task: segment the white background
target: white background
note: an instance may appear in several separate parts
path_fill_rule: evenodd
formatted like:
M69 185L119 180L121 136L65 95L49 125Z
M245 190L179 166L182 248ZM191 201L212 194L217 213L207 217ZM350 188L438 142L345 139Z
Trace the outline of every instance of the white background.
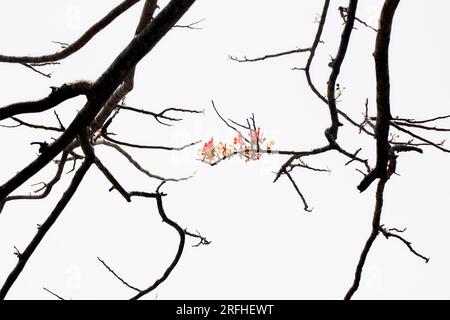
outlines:
M274 172L288 158L274 155L249 164L237 158L211 168L197 160L197 146L179 153L163 151L132 151L138 161L152 172L169 177L196 176L187 182L169 183L162 189L169 194L164 201L167 215L191 231L198 230L211 241L212 245L193 248L194 240L189 238L181 260L167 281L145 298L152 299L341 299L351 284L359 255L370 231L374 200L374 185L362 194L355 189L362 176L356 170L357 164L343 166L348 160L334 152L306 160L308 164L331 168L331 174L297 170L293 175L314 211L305 214L301 201L285 176L273 185ZM322 1L199 0L179 23L186 24L204 18L200 30L173 29L138 66L134 90L127 98L127 105L157 111L168 107L205 108L205 115L183 115L184 121L171 128L159 126L152 118L122 111L111 128L123 141L180 146L199 139L231 141L233 134L214 114L211 105L212 98L224 116L241 122L253 112L265 135L276 141L275 149L306 150L327 143L322 132L329 124L328 108L313 95L306 83L303 72L290 69L304 66L307 54L299 54L258 63L240 64L229 60L228 55L253 57L311 45L317 25L314 21L322 9ZM174 230L162 223L152 199L136 199L129 205L116 192L108 193L109 184L94 167L86 177L76 195L36 251L8 295L10 299L54 298L41 288L46 287L69 299L125 299L134 295L97 262L98 255L136 287L144 288L160 277L176 252L179 237ZM450 299L448 211L449 155L426 147L424 154L401 154L397 173L387 184L382 222L391 227L408 228L404 235L418 251L432 258L428 264L411 254L405 246L395 239L378 238L370 252L356 299ZM448 113L449 58L448 31L449 1L438 0L427 2L412 0L400 2L394 22L391 51L392 107L394 116L422 119ZM0 13L0 53L14 55L52 53L60 48L50 41L72 42L120 1L54 0L3 1ZM142 7L140 2L97 36L82 50L48 70L55 72L49 80L19 65L0 64L0 105L47 96L49 87L80 79L95 80L131 39ZM0 217L0 282L4 281L16 262L13 246L23 250L36 232L36 224L43 223L74 173L65 175L49 197L41 201L19 201L7 203ZM372 55L376 33L357 24L338 81L345 90L338 106L360 122L366 97L374 114L374 69ZM2 155L0 181L5 181L36 157L36 147L28 144L33 141L51 140L54 134L24 128L10 129L0 128ZM312 69L313 77L321 92L325 92L329 57L336 53L343 26L337 8L347 1L332 1L321 45ZM127 189L153 191L158 184L139 173L117 153L104 148L97 148L99 156ZM351 152L363 146L362 155L374 162L374 141L358 134L358 130L345 123L339 138L341 145ZM375 27L383 0L360 1L357 16ZM84 98L77 98L55 108L67 125L84 103ZM57 168L53 165L28 181L16 192L27 193L33 190L32 183L49 180ZM22 116L24 120L58 124L50 110L44 114ZM446 138L445 132L431 135L438 142Z

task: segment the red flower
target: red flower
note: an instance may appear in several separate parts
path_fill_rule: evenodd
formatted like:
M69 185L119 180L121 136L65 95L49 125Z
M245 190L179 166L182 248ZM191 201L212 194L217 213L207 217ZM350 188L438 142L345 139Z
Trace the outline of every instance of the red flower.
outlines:
M228 155L228 148L226 143L224 143L220 142L217 147L219 153L221 153L224 158Z
M250 139L252 143L252 144L261 143L265 140L263 139L260 128L258 126L257 130L251 130L249 133Z
M204 150L207 151L211 151L209 150L214 149L214 145L213 138L212 136L211 140L204 144Z
M211 140L205 143L202 149L199 150L200 154L201 158L202 156L202 161L211 163L215 161L216 156L216 152L213 139L212 137Z
M233 144L237 145L236 144L244 145L245 143L245 142L242 136L239 134L238 136L234 137Z

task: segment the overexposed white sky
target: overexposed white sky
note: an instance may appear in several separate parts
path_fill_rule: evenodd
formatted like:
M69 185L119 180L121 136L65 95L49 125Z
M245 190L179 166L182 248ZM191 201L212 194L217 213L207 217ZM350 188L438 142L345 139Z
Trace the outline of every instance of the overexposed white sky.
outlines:
M148 171L170 177L182 177L197 172L192 180L164 185L166 214L191 231L198 230L212 241L211 245L193 248L196 239L189 239L180 262L168 279L146 299L342 299L351 284L357 261L370 231L374 201L374 185L362 194L355 189L361 178L355 164L345 167L347 160L334 152L306 160L308 164L331 168L331 174L297 170L292 174L314 211L306 214L300 199L285 176L273 185L274 173L287 158L273 154L250 164L236 158L211 168L197 160L197 147L178 152L130 150ZM182 115L184 120L171 128L158 125L153 119L125 112L120 113L111 128L121 139L139 143L180 146L195 140L231 141L233 134L216 116L211 106L212 98L225 117L240 121L253 114L266 136L276 141L275 149L304 150L327 143L322 132L329 124L328 109L311 93L302 72L290 69L304 66L308 55L300 54L257 63L241 64L229 60L228 55L253 57L311 45L317 25L313 22L322 9L322 1L269 0L198 0L180 23L186 24L205 18L199 30L173 29L138 66L134 91L125 99L128 105L155 111L170 107L205 109L205 115ZM46 287L68 299L125 299L134 295L97 262L98 255L132 284L143 289L160 277L176 252L179 237L174 230L162 223L153 200L136 199L130 204L109 189L109 184L94 167L86 177L78 192L34 254L8 295L12 299L54 299L41 288ZM387 184L382 222L388 226L407 229L404 235L418 251L431 258L428 264L411 254L405 246L395 239L378 238L369 255L359 290L354 299L450 299L449 217L448 191L450 187L449 155L426 147L424 154L403 154L399 157L398 172ZM396 116L421 119L449 113L447 100L450 47L447 41L449 3L443 0L436 0L424 5L422 0L401 1L395 18L391 46L392 114ZM55 0L3 2L0 14L0 53L14 55L52 53L60 48L50 41L72 42L120 1ZM49 87L80 79L96 80L131 39L142 7L140 2L99 34L81 51L46 70L54 72L49 80L19 65L0 64L0 105L47 96ZM38 224L44 222L74 173L65 176L46 200L8 202L0 216L0 282L4 281L16 262L13 246L23 250L34 235ZM364 111L364 101L368 97L371 114L375 114L375 79L372 55L376 33L357 24L338 82L346 88L338 106L359 121ZM36 157L36 148L28 144L33 141L51 140L56 135L24 128L0 129L2 153L0 182L4 182ZM337 7L347 5L347 1L332 1L323 38L312 71L317 86L324 93L329 72L329 56L336 54L342 26ZM98 155L127 189L153 191L159 182L150 180L138 172L116 153L99 146ZM340 144L351 152L364 147L360 155L374 161L374 141L358 134L357 129L346 124L340 131ZM357 16L375 27L383 0L360 1ZM84 103L83 97L65 102L56 109L67 125ZM31 184L49 179L57 168L54 164L31 179L20 188L21 193L33 190ZM58 124L50 111L43 114L22 116L24 120ZM431 135L437 142L446 139L445 133Z

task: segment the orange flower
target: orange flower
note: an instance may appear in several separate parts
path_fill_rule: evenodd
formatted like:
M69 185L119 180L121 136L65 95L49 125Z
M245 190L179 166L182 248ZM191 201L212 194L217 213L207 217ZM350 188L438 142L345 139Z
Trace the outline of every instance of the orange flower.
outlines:
M219 142L218 146L217 147L218 151L224 158L227 157L229 149L228 148L226 143Z
M270 150L271 150L273 146L275 143L273 140L270 140L267 144L267 149Z

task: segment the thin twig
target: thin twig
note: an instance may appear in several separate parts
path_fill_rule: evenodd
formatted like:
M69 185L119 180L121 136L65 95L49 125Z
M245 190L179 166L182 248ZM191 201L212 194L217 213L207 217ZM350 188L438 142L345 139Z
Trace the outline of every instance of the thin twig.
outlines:
M275 58L279 57L293 54L298 53L310 52L312 48L299 48L291 50L290 50L277 53L273 54L270 54L255 58L250 59L245 56L242 58L235 57L230 55L229 58L230 60L242 63L245 62L253 62L262 61L268 59Z
M174 25L173 28L182 28L196 30L201 30L204 28L198 27L197 26L198 24L206 20L206 18L204 18L197 21L190 23L186 25Z
M43 290L47 291L49 293L60 300L65 300L64 298L55 293L48 289L44 287L43 286Z
M104 261L99 257L97 257L98 261L100 261L103 265L110 273L114 275L114 277L120 281L126 286L129 288L138 292L141 292L141 290L131 285L127 282L121 277L112 269L107 265L105 261Z
M406 230L401 230L401 231L394 228L388 229L386 229L382 226L380 226L380 230L387 240L389 237L393 237L398 239L402 241L408 248L413 254L422 259L427 263L429 262L430 258L428 258L422 255L415 250L412 246L411 242L408 241L399 235L391 232L392 231L403 232Z
M215 105L213 99L211 102L214 109L219 118L230 128L234 130L236 132L248 143L250 143L250 141L243 135L242 134L237 128L229 124L227 120L226 121L218 111Z
M295 181L292 177L289 172L285 171L284 174L288 177L302 201L304 206L304 210L307 212L312 212L312 209L311 209L306 201L306 200L302 193L299 189Z
M200 241L196 244L191 246L194 247L198 247L201 245L207 245L211 244L211 241L207 240L207 238L202 236L197 230L196 233L196 234L190 232L186 229L184 229L185 234L189 236L194 238L198 238L199 240Z

